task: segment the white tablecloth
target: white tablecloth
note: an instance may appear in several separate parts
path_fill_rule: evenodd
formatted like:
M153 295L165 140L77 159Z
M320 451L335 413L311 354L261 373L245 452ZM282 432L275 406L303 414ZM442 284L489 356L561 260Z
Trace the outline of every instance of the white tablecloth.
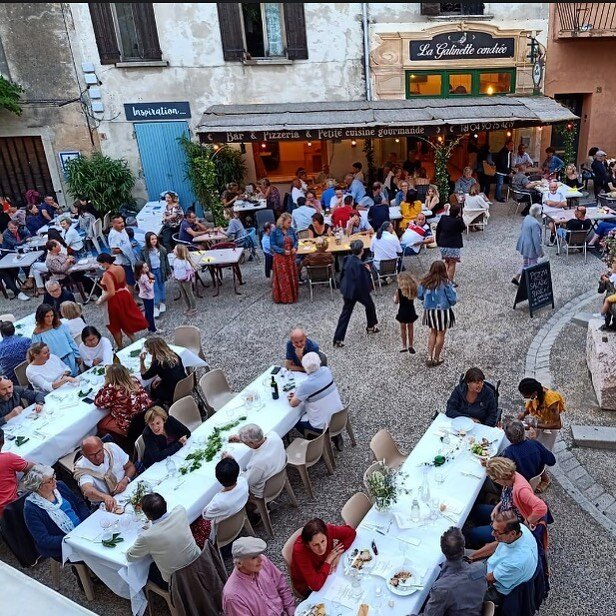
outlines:
M389 212L390 220L394 221L402 219L401 211L399 206L389 206ZM359 210L361 218L366 221L368 220L368 210ZM331 215L329 215L324 217L324 221L331 226Z
M400 472L407 473L405 487L412 490L412 494L403 494L389 512L379 512L373 507L358 527L356 540L351 548L368 549L374 540L380 555L374 561L391 561L391 567L384 567L390 571L397 566L407 566L421 578L422 587L408 596L397 596L387 589L385 577L367 574L361 577L361 596L353 597L356 589L351 586L351 579L345 575L345 567L340 566L320 591L312 593L302 606L323 602L331 606L329 613L345 616L355 616L361 603L366 603L376 609L375 587L379 584L383 589L381 611L388 616L417 615L440 571L439 565L444 559L440 549L440 536L450 525L461 527L468 516L484 481L485 471L478 460L468 450L467 444L460 447L456 457L437 469L422 464L432 461L441 448L444 455L460 441L450 434L450 445L443 445L437 433L439 428L450 426L450 421L444 414L439 414L415 447L402 467ZM441 516L433 523L422 518L430 511L418 494L424 472L427 472L432 497L437 497L441 503L446 503L459 513L445 512L451 519ZM417 498L421 507L422 520L411 528L400 529L392 514L397 513L409 517L412 501ZM485 437L494 442L494 451L499 449L504 438L503 430L476 424L470 434L478 439ZM350 597L351 607L345 607L335 602L335 598L340 598L339 591ZM446 478L441 486L433 480L436 472L442 472ZM374 524L387 531L385 536L371 529ZM462 471L472 473L481 478L463 475ZM393 608L388 604L393 599Z
M100 542L102 527L100 523L103 518L119 520L121 516L98 510L66 537L63 544L63 560L84 561L105 584L118 595L131 599L133 614L143 614L146 607L146 602L142 589L146 582L151 559L147 558L128 564L125 555L137 536L140 524L133 521L128 529L119 529L125 541L113 548L104 548ZM251 390L259 393L263 406L257 410L246 410L241 393L213 416L194 431L186 446L172 457L178 469L199 440L205 440L215 427L224 425L241 417L246 417L240 425L225 433L225 437L237 432L242 424L257 423L265 433L274 430L281 436L287 433L298 421L301 413L300 408L291 408L282 389L282 376L278 375L280 395L278 400L272 400L270 387L271 367L250 384L244 391ZM140 480L148 481L166 499L169 510L180 504L186 508L189 520L195 520L221 487L214 475L215 466L220 459L223 451L231 453L241 466L245 465L252 453L244 444L225 444L222 451L209 463L204 462L201 468L183 476L167 478L166 461L156 463L131 483L126 492L127 498ZM306 377L300 373L293 373L297 384Z
M166 206L166 202L163 200L159 201L151 201L146 203L136 216L138 226L144 233L150 231L159 234L162 228L164 214Z
M16 331L16 335L31 338L36 325L35 318L35 313L32 313L14 322L14 324Z

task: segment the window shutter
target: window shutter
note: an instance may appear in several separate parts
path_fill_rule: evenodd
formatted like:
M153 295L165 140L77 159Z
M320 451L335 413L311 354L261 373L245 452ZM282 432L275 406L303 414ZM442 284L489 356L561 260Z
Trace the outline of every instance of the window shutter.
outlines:
M132 3L132 8L136 26L144 52L144 59L149 60L162 60L162 54L158 37L155 17L152 3Z
M244 41L242 29L242 17L239 3L217 3L223 53L225 61L239 61L243 60L245 56Z
M89 7L101 64L114 64L121 61L121 56L115 32L111 6L109 3L89 3Z
M440 3L421 3L421 14L425 16L436 16L440 15Z
M284 3L283 9L285 25L287 48L287 58L293 60L308 59L308 53L306 31L304 11L304 3Z

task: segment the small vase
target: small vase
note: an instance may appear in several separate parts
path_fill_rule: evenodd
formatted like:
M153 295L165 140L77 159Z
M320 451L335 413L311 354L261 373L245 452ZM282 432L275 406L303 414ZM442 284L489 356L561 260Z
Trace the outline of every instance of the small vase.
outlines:
M388 500L390 499L376 497L375 502L375 506L376 510L380 512L384 512L388 510L390 508L391 504L392 503Z

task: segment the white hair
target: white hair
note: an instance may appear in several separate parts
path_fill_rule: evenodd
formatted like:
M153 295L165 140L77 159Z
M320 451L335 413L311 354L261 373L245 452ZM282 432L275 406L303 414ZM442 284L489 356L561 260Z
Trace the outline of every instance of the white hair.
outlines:
M45 287L48 292L52 289L57 287L61 287L61 286L58 281L54 280L50 280L45 283Z
M25 476L23 480L24 487L27 491L34 492L38 491L43 482L53 476L54 472L53 468L47 465L39 464L35 464Z
M540 218L541 216L542 210L542 206L539 204L535 203L530 206L529 211L529 215L533 216L535 218Z
M256 424L248 424L239 429L239 438L241 442L245 444L254 443L259 443L264 440L264 435L262 429Z
M309 352L303 356L302 361L302 365L307 374L315 373L321 366L321 359L317 352Z

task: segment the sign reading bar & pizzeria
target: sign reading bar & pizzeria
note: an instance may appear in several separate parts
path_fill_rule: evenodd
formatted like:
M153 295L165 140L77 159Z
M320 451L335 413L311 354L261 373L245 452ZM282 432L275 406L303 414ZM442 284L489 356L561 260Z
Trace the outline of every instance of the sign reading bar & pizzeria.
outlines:
M513 58L515 50L515 39L511 37L494 37L487 32L473 31L457 31L435 35L431 40L410 40L410 61L427 61L460 60L496 58L500 59Z

